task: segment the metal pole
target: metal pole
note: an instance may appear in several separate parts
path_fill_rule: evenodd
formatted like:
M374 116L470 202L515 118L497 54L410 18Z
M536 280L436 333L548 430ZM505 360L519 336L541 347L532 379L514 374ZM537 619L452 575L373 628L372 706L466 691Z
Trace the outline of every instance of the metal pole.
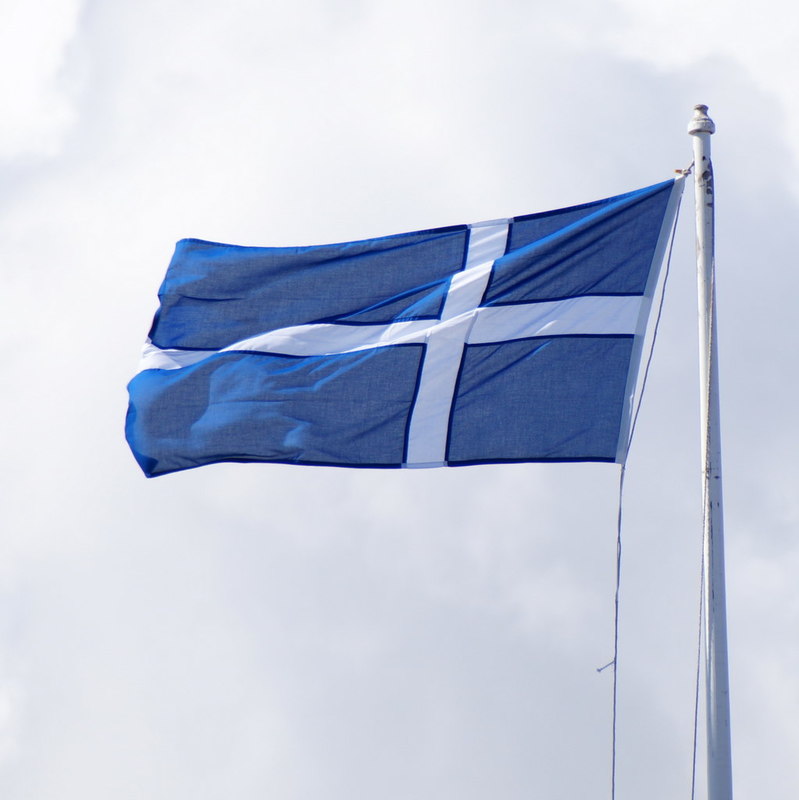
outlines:
M714 191L712 165L710 157L710 138L716 127L707 114L707 105L696 105L688 130L693 139L696 212L701 404L703 500L704 504L704 629L707 709L708 800L732 800L731 744L724 557L719 399L714 271Z

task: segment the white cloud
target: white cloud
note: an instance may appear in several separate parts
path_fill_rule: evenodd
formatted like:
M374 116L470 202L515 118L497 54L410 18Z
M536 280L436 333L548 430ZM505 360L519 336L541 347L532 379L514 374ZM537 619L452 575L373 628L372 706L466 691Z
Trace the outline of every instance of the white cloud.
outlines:
M0 129L0 160L23 156L54 156L60 151L64 136L74 122L75 116L70 83L63 70L69 53L69 46L78 25L82 3L78 0L9 0L3 8L3 24L0 28L0 103L6 123Z

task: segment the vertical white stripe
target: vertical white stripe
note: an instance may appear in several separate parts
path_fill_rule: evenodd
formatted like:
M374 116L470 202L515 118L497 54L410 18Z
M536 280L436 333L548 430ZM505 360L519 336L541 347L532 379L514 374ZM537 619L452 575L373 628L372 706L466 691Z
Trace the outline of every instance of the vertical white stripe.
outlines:
M450 414L464 346L476 316L476 312L488 282L494 260L504 254L509 226L506 220L497 223L471 228L464 270L453 277L442 311L442 322L430 328L426 337L426 348L419 387L409 426L406 466L413 467L436 466L444 463Z

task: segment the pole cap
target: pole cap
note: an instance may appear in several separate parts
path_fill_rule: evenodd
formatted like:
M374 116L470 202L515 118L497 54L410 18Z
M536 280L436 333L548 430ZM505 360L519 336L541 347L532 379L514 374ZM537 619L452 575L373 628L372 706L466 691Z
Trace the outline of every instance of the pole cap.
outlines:
M708 106L703 104L698 104L694 106L694 115L688 126L688 133L692 135L703 134L713 134L715 131L715 123L707 116Z

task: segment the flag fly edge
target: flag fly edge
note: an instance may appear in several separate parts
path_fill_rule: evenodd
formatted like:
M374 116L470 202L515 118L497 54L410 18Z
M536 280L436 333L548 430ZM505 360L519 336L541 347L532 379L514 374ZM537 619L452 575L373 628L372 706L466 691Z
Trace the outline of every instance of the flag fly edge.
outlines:
M675 230L677 216L685 183L685 175L679 175L674 178L673 186L661 227L656 247L653 254L647 286L642 299L631 358L627 386L625 392L626 399L620 429L616 463L625 463L631 443L631 427L635 408L643 387L639 385L640 366L642 358L651 308L657 285L660 279L662 265ZM650 341L650 353L655 342Z

